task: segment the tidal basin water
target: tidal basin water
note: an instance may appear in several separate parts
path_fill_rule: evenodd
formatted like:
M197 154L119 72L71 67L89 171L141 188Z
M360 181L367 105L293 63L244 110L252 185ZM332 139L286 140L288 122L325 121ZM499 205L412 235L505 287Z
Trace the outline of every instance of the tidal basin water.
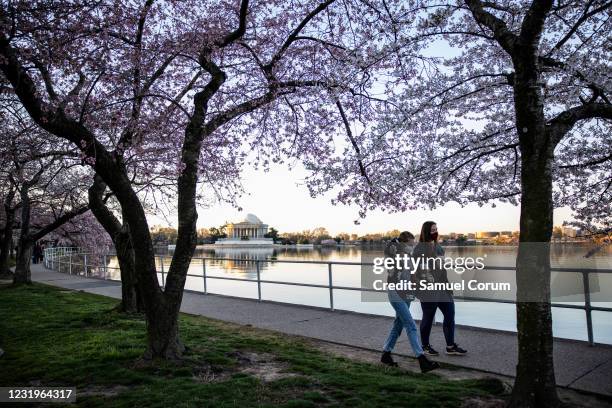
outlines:
M202 261L197 257L214 258L231 258L232 260L206 260L207 290L211 293L256 299L258 295L256 259L260 266L261 280L328 285L328 264L288 263L273 261L361 262L365 257L382 256L382 248L364 248L357 246L302 248L280 246L255 248L217 248L208 246L198 248L188 273L199 276L187 276L186 289L203 292ZM471 301L456 301L456 324L511 331L516 331L515 306L511 304ZM551 245L551 262L553 267L576 268L612 269L612 246L608 245L585 258L594 245L560 243ZM266 300L322 307L329 307L330 302L329 289L262 283L261 288L262 299ZM480 246L445 247L447 257L485 257L487 266L506 266L511 267L515 266L517 248L512 246ZM553 308L553 330L556 337L581 340L587 340L586 316L584 310L561 308ZM563 303L584 304L583 279L581 273L567 272L553 272L551 283L553 303ZM393 310L387 302L364 302L359 291L335 289L333 295L335 309L380 315L393 316ZM589 277L592 306L612 307L612 274L599 273ZM359 288L361 284L361 271L359 265L332 265L333 286L354 287ZM612 344L612 312L592 311L594 342ZM514 270L486 270L473 272L473 279L492 281L514 282ZM413 302L411 308L414 317L420 320L421 312L419 302ZM163 254L163 270L168 271L172 253ZM213 277L252 279L253 282L213 279ZM471 296L475 294L454 291L456 295ZM111 274L113 279L119 279L118 270ZM158 271L162 271L161 258L158 258ZM118 266L113 258L108 267ZM514 293L508 293L505 298L514 299ZM435 320L441 323L442 317L440 313ZM435 339L441 344L444 339Z

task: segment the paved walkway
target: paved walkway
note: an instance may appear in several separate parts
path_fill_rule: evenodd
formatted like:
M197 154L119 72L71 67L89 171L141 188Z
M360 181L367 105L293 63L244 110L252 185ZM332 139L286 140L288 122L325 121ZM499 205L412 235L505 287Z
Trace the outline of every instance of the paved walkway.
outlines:
M362 348L380 350L391 325L391 318L302 306L275 303L216 295L186 292L181 307L181 311L225 321ZM560 386L612 396L612 346L600 345L591 348L584 342L556 339L555 344L555 367L557 382ZM466 356L439 356L436 360L460 366L514 377L517 360L517 341L514 333L474 328L459 327L457 331L462 345L470 351ZM32 280L64 288L83 291L118 298L122 297L120 283L69 275L44 269L41 265L32 265ZM397 354L409 355L411 351L406 338L403 334L396 347ZM443 337L440 325L435 325L431 336L442 349Z

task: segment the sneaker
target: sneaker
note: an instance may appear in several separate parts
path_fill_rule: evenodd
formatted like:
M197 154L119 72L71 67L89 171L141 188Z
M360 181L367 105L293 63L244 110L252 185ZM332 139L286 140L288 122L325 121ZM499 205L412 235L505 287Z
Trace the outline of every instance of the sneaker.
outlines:
M467 350L463 349L456 344L453 344L453 345L449 347L447 345L446 350L446 354L451 355L463 355L467 354Z
M398 364L392 359L391 352L387 351L384 351L381 357L381 362L386 365L389 366L394 367L398 367Z
M431 356L438 356L439 354L439 352L434 349L431 345L427 345L423 347L423 349L424 353Z
M418 357L418 359L420 368L422 373L426 373L430 371L434 370L440 367L438 363L434 361L428 360L426 356L423 354Z

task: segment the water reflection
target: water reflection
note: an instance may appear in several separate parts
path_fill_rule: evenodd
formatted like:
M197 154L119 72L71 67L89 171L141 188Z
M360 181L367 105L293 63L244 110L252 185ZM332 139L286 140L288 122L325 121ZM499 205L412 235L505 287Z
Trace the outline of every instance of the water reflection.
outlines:
M251 248L247 249L243 248L225 248L221 247L206 251L204 253L195 255L207 258L216 258L206 262L215 270L221 270L224 272L231 272L242 277L252 279L256 279L257 273L257 267L259 267L260 271L269 267L267 260L274 259L274 251L272 247Z
M235 276L256 279L257 273L257 264L259 264L260 274L274 269L287 270L288 263L273 261L313 261L324 262L329 261L360 262L361 251L355 247L346 247L341 249L333 248L283 247L263 247L259 248L253 247L246 248L230 247L208 247L198 248L195 253L194 258L207 258L207 271L212 271L223 274L229 274ZM306 269L319 267L318 265L307 265ZM301 269L298 264L290 264Z

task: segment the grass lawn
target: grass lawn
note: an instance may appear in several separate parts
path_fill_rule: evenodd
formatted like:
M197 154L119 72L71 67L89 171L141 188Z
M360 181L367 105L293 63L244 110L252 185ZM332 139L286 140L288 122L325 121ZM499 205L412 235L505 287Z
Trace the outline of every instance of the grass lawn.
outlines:
M381 406L440 407L458 407L466 397L491 395L502 392L503 387L495 380L447 381L433 374L421 375L333 356L311 346L301 339L184 314L180 318L180 333L189 350L181 363L144 362L139 359L145 348L145 325L142 316L128 316L114 312L115 300L90 294L62 290L39 284L28 286L0 286L0 347L6 352L0 359L0 386L77 386L77 406L92 407L137 407L272 406L299 407L322 406L372 407Z

